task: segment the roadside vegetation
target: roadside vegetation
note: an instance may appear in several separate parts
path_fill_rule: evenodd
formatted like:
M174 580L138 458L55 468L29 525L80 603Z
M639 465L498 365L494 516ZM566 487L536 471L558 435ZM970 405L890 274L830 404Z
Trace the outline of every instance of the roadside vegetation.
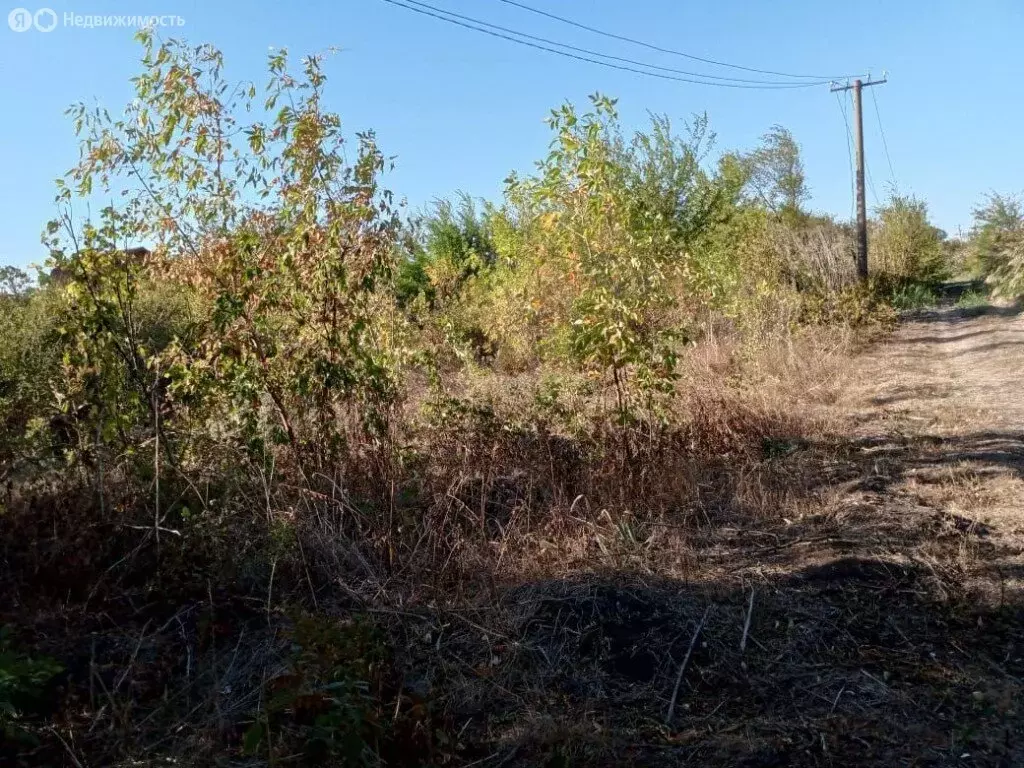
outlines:
M968 266L974 274L985 279L998 295L1012 300L1024 296L1024 206L1019 197L992 193L974 212L974 224L968 249Z
M952 248L920 200L894 196L871 221L873 281L857 283L849 225L812 213L797 142L784 127L772 127L752 152L721 151L703 114L679 126L660 116L635 133L622 126L610 97L553 109L549 149L531 173L510 176L498 201L455 196L415 215L401 209L384 184L390 161L371 133L350 136L326 105L322 59L270 55L267 82L258 89L229 80L219 51L157 41L145 32L135 98L120 118L77 105L68 113L81 145L81 160L58 185L59 216L45 229L51 260L36 282L8 267L0 277L0 590L6 597L0 616L0 759L28 765L154 765L166 758L193 765L462 765L512 753L516 765L622 764L622 739L686 740L687 711L658 726L679 686L662 663L681 664L694 617L672 602L670 583L712 581L691 560L699 532L765 516L795 519L812 505L815 470L800 458L831 426L819 407L833 401L852 353L891 327L898 310L925 307L956 269ZM1016 201L995 196L979 210L965 258L1004 295L1024 293L1024 215ZM87 200L117 201L84 218Z

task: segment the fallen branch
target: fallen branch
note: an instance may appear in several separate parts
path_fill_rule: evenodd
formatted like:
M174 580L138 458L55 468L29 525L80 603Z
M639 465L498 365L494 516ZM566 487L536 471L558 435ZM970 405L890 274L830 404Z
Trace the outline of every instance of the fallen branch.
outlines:
M74 752L71 747L55 727L49 726L48 730L50 730L57 738L61 743L74 764L78 768L83 768L83 765Z
M706 609L691 639L691 641L678 673L670 703L666 717L665 724L669 725L672 720L680 686L691 656L704 625L713 605L709 605Z
M751 620L756 589L752 588L746 617L743 630L743 633L740 645L740 651L742 655L745 652Z

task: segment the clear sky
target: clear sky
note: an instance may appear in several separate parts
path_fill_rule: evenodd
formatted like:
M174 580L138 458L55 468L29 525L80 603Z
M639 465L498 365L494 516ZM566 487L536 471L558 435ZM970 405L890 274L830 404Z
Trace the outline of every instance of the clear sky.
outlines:
M218 45L225 53L229 76L259 80L269 46L288 47L296 56L338 45L343 50L328 64L330 103L352 131L375 128L382 149L398 161L388 186L415 207L459 190L494 198L510 170L526 170L547 151L547 111L567 99L581 104L595 90L617 97L626 126L640 126L649 110L683 121L694 112L708 112L720 149L748 149L775 122L790 128L802 146L814 209L848 217L851 207L849 159L842 114L829 87L779 91L735 90L651 79L562 58L450 25L374 0L311 0L301 3L176 0L88 0L70 5L50 0L60 22L52 32L15 32L2 20L15 5L9 0L0 17L0 212L0 264L27 265L45 258L38 235L53 211L53 180L77 160L77 146L64 110L71 102L95 100L115 112L131 97L129 78L138 71L139 50L129 29L64 27L63 14L178 14L186 24L160 33ZM936 223L952 233L970 224L970 209L988 191L1018 192L1024 188L1024 2L1020 0L864 0L855 4L818 0L524 0L527 4L632 37L706 57L769 70L831 74L888 70L891 81L875 90L899 188L927 199ZM743 76L589 34L493 0L427 0L435 5L538 35L666 66ZM879 195L884 195L891 179L870 94L865 91L865 130L870 174Z

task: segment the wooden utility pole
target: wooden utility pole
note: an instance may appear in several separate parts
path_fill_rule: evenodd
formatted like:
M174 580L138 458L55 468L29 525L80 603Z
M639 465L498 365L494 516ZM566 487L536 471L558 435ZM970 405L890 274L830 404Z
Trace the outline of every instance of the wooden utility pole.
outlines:
M831 88L832 92L853 90L854 135L856 171L855 176L855 190L857 219L856 256L858 276L862 281L866 281L868 277L867 215L866 208L864 151L862 105L862 88L885 83L887 78L864 82L860 79L855 79L851 84L835 85Z

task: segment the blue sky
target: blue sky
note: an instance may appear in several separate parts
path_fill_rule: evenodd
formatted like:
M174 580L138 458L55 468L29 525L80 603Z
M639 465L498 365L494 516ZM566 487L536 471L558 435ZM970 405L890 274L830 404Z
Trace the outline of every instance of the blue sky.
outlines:
M269 46L288 47L296 55L338 46L343 50L328 64L330 103L351 131L375 128L383 150L398 159L388 185L415 208L459 190L494 198L510 170L526 170L547 151L547 111L565 100L583 103L594 90L618 97L621 115L629 128L643 124L648 111L666 114L680 123L696 112L708 112L720 150L751 148L768 127L778 122L792 130L803 149L813 208L843 216L851 214L850 175L845 129L837 100L825 87L785 91L732 90L651 79L573 61L461 29L373 0L311 0L302 4L163 0L92 0L69 5L50 0L56 14L179 14L185 26L164 33L215 44L225 52L229 76L259 80ZM1024 187L1021 127L1024 116L1024 4L1018 0L864 0L856 5L820 0L630 0L525 0L528 4L626 35L702 56L765 69L830 74L888 69L891 82L875 90L899 188L928 200L935 222L952 233L970 224L970 209L987 191L1020 192ZM139 48L126 28L71 28L60 25L51 32L0 30L0 169L0 264L27 265L45 258L38 235L53 211L53 181L77 160L77 146L64 110L72 101L95 101L119 111L131 96L128 80L138 69ZM428 0L434 5L572 44L685 70L702 65L588 34L492 0ZM870 173L880 196L891 182L870 94L865 92L865 129Z

